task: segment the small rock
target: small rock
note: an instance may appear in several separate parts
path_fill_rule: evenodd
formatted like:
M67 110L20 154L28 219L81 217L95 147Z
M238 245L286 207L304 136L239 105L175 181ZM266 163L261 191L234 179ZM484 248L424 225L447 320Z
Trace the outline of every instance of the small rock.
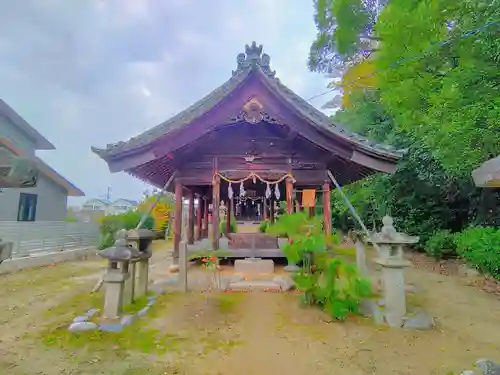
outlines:
M500 375L500 364L499 364L487 359L481 359L477 361L478 368L482 370L482 375Z
M122 324L116 323L115 324L111 323L102 323L99 327L100 330L106 332L121 332L123 329L124 328Z
M385 306L385 300L386 299L382 298L377 301L377 305L382 307Z
M135 315L126 315L124 316L123 316L120 322L121 325L126 326L130 325L134 322L136 318Z
M421 311L415 315L406 319L403 325L403 328L410 329L424 330L428 329L432 329L435 325L434 318L425 312Z
M463 372L462 371L461 375L475 375L475 374L474 372L470 370L467 370Z
M73 323L81 322L85 322L88 321L89 317L87 316L78 316L73 319Z
M289 277L280 275L273 278L273 282L274 282L280 285L282 291L289 291L294 288L294 284L293 280Z
M150 307L148 306L145 307L137 312L137 316L139 317L143 317L148 311Z
M100 310L101 309L95 308L88 310L84 315L88 317L89 318L90 318L96 315Z
M76 322L71 324L67 329L71 332L79 332L90 331L94 330L98 328L97 324L90 322Z

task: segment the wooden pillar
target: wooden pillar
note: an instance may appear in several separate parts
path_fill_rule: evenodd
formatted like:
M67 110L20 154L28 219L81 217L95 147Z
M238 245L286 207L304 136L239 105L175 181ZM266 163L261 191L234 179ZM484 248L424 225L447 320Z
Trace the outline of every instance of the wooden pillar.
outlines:
M267 210L267 198L264 198L263 201L263 219L266 220L268 219Z
M202 227L202 212L203 204L202 197L198 195L198 205L196 209L196 214L197 232L196 241L197 241L201 240L203 236Z
M212 208L212 224L213 228L212 233L212 242L213 250L219 250L219 236L220 238L219 229L219 214L220 192L220 178L217 174L214 178L213 185Z
M207 236L208 238L208 230L209 222L208 217L209 219L209 203L208 198L204 197L204 208L203 213L204 217L203 218L204 223L203 224L203 228L204 234L203 232L203 237Z
M274 216L275 207L275 203L273 198L271 198L270 201L270 223L273 224L275 220L275 214Z
M232 199L229 199L227 205L226 224L226 232L228 235L231 231L231 223L232 217L231 211L232 203Z
M291 179L292 178L286 178L286 209L288 214L292 214L293 212L293 198L292 200L293 194L293 183Z
M308 214L310 218L314 217L315 212L315 208L313 207L309 207L308 210Z
M188 195L188 210L186 234L187 234L186 238L188 244L193 244L194 242L194 194L191 190Z
M332 231L331 224L331 203L330 199L331 199L330 185L328 181L324 181L326 182L323 185L323 193L322 191L323 196L323 200L324 222L324 227L325 235L330 236Z
M173 253L174 260L174 264L177 258L178 260L179 252L179 245L181 241L182 225L182 214L183 198L182 200L183 187L180 181L176 180L175 185L175 203L174 226L174 255Z

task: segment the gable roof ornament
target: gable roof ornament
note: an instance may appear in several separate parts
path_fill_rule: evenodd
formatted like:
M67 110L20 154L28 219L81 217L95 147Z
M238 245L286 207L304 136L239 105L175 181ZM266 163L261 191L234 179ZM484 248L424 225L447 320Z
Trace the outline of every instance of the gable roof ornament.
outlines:
M254 40L250 46L245 44L245 53L241 53L237 55L237 69L231 73L234 76L240 72L244 71L258 67L267 75L273 79L276 73L276 72L271 70L270 65L270 57L268 54L262 53L263 45L258 46Z

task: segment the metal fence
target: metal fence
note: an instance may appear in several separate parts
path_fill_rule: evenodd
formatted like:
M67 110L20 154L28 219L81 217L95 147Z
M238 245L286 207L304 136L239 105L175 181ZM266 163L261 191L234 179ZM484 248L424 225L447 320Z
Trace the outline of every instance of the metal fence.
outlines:
M16 258L44 253L91 247L97 246L99 241L99 225L94 223L49 221L31 222L24 222L0 221L0 239L14 243L14 246L12 258Z

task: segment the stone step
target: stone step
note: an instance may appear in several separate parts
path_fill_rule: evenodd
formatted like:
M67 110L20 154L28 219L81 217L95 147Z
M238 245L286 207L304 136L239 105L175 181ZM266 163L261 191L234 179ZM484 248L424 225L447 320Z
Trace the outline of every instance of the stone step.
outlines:
M234 272L244 274L274 274L274 261L270 259L252 258L248 258L246 259L239 259L235 261L234 266Z
M232 282L228 283L226 290L237 291L253 291L253 290L257 291L282 292L281 286L278 282L270 281L258 280L260 281L244 281Z

